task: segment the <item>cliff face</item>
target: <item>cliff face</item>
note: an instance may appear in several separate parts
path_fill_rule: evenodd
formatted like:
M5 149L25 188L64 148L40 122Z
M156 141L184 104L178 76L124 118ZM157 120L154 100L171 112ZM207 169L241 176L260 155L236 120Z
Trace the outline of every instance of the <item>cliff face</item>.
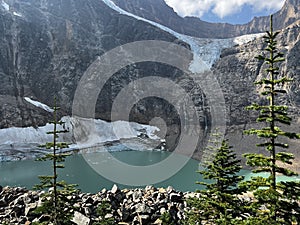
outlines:
M74 92L80 79L87 68L96 58L114 47L130 42L141 40L163 40L171 42L177 41L175 37L149 24L120 14L112 10L101 1L97 0L78 0L74 1L68 0L61 1L57 0L42 1L30 0L13 0L5 2L1 0L0 9L0 110L0 127L39 125L45 123L48 117L47 113L27 103L23 97L31 97L49 105L53 105L53 97L57 95L64 113L70 113ZM109 94L102 99L103 102L109 102ZM108 109L104 107L103 111Z
M242 153L251 152L255 146L253 143L261 142L253 137L243 136L243 130L250 128L257 127L255 120L258 116L253 112L245 110L245 107L254 102L260 103L264 100L259 97L260 88L253 84L260 77L264 75L267 65L263 64L254 58L263 51L261 50L266 46L262 39L258 39L241 46L237 46L223 50L221 57L213 66L213 71L218 79L224 93L228 115L227 125L227 135L232 144ZM292 125L286 129L299 133L300 122L299 118L300 114L299 81L300 67L299 63L300 59L300 22L299 20L289 26L280 33L278 37L278 45L281 51L285 54L286 60L280 66L280 73L286 75L293 80L292 85L287 89L288 93L284 98L280 98L279 103L285 105L289 106L289 112L293 120ZM299 145L299 141L289 141L290 149L296 156L295 167L299 169L298 159L300 158Z
M113 0L116 4L127 11L132 12L132 13L164 25L180 33L192 36L204 38L226 38L249 34L265 32L268 28L269 24L269 17L259 17L255 18L249 23L242 25L234 25L223 23L209 23L201 20L195 17L185 17L183 18L177 15L171 7L170 7L162 0ZM300 0L286 0L283 8L274 15L274 29L282 29L295 22L300 19Z

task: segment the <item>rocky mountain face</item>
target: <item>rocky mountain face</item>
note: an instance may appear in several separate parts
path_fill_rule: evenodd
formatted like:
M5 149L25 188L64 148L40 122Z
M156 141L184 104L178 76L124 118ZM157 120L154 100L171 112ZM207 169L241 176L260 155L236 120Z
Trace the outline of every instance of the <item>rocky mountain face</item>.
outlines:
M175 37L147 23L126 16L120 15L98 0L57 1L13 0L5 2L1 0L0 11L0 75L1 79L0 90L0 127L23 126L37 125L44 124L50 114L27 103L23 98L27 96L49 105L53 105L54 95L57 95L64 113L71 113L72 100L79 80L88 67L96 58L114 47L130 42L144 40L160 40L180 43ZM110 100L122 85L116 81L123 77L129 82L127 74L128 70L139 72L139 68L131 67L119 72L106 88L98 105L99 113L106 119L110 119L106 116L110 104ZM141 70L154 71L167 70L164 66L140 66ZM115 86L115 91L111 91L111 86ZM7 10L4 4L9 5ZM184 42L180 44L188 46Z
M254 102L263 103L263 99L259 97L260 88L252 84L265 73L266 65L254 58L259 54L266 45L262 39L258 39L241 46L237 46L223 50L221 57L214 65L212 69L218 79L225 97L226 104L228 115L227 126L227 134L230 141L239 151L248 152L255 147L254 143L260 142L253 137L243 136L243 130L249 128L257 127L255 120L258 114L245 110L245 107ZM287 88L288 93L286 97L280 99L279 104L289 105L289 111L293 119L292 125L287 128L295 132L299 132L300 119L299 118L300 113L299 82L300 66L299 64L300 56L299 52L300 48L300 20L297 21L281 31L278 38L278 44L280 51L285 54L286 60L280 66L280 73L284 74L293 79L292 85ZM292 151L300 159L299 146L299 142L295 141L291 141L289 151ZM296 160L296 168L300 167Z
M58 97L63 115L72 113L72 103L77 86L87 68L100 56L115 47L135 41L146 40L161 40L176 43L190 49L192 47L168 33L146 22L118 13L99 0L0 0L0 128L16 126L38 126L48 122L51 114L25 101L23 97L30 97L46 104L53 105L54 96ZM227 136L234 145L243 152L251 151L253 139L242 135L244 129L252 125L255 116L243 108L254 101L259 101L258 90L252 83L263 73L265 66L253 58L262 52L265 45L262 38L257 38L245 44L224 49L220 57L213 65L211 70L218 80L224 94L227 111ZM199 37L222 38L265 31L269 23L269 17L256 18L246 25L211 24L192 17L181 18L162 0L113 0L117 5L130 12L165 25L178 32ZM207 106L205 94L199 87L195 88L193 82L178 69L162 64L150 62L132 64L122 69L111 77L99 95L95 111L97 118L109 120L113 101L123 87L133 81L148 75L159 76L164 76L176 82L187 92L191 95L200 115L204 136L209 123L210 114L203 109ZM279 39L280 48L286 55L287 59L281 66L281 71L294 79L293 85L288 89L288 97L280 100L284 103L288 104L295 119L294 129L299 128L300 121L299 117L300 101L299 93L300 73L300 31L299 0L287 0L283 8L274 15L274 24L276 29L282 29ZM130 120L143 123L148 123L155 117L163 118L166 122L167 128L167 146L172 150L176 145L180 132L180 121L178 113L172 105L162 99L153 97L139 101L131 111ZM138 96L143 91L137 88L137 92L132 94ZM292 146L297 147L297 142L291 142Z
M179 17L174 10L165 3L164 0L113 0L116 4L127 11L169 27L177 32L192 36L204 38L228 38L248 34L265 32L268 28L269 24L269 17L257 17L248 23L241 25L235 25L223 23L211 23L203 21L195 17ZM274 29L282 29L300 19L300 0L287 0L284 5L283 8L274 15Z

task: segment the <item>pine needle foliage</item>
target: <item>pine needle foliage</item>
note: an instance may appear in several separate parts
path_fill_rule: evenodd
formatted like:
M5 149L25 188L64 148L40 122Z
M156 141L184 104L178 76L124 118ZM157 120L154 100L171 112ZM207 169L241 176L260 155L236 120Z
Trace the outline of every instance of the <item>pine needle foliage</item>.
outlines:
M244 132L249 135L255 135L263 141L256 146L262 147L266 150L266 154L250 153L244 155L247 161L247 165L253 167L252 173L259 173L263 172L269 174L266 178L259 175L252 177L250 181L243 184L249 191L253 191L257 201L253 203L253 208L257 209L257 218L267 222L273 221L272 224L292 224L292 220L297 220L298 224L300 223L299 204L296 202L300 199L299 182L277 182L278 175L291 176L298 175L293 171L288 169L284 166L287 164L291 165L294 158L293 154L286 151L290 145L281 141L284 137L290 139L299 139L300 135L296 133L283 130L283 125L290 125L292 120L288 113L288 107L279 103L279 98L286 93L285 86L293 80L279 73L279 63L285 61L284 54L278 50L276 39L280 32L273 32L273 18L271 15L270 20L270 31L267 31L264 37L266 43L265 54L257 56L257 59L264 62L267 66L264 77L257 81L255 84L263 89L260 96L265 99L266 105L261 105L254 103L246 109L258 111L257 122L262 123L264 127L260 129L251 129Z
M232 221L239 217L243 214L244 203L237 196L243 192L243 190L237 186L239 182L245 178L239 174L241 169L240 160L238 160L231 146L229 146L227 140L218 141L218 134L214 134L214 139L210 141L212 145L208 148L214 148L215 155L213 161L205 163L204 170L198 171L203 177L205 181L197 183L203 186L204 190L197 191L200 193L200 197L189 200L189 204L193 209L188 216L189 223L198 224L217 224L232 224Z
M60 133L65 133L69 131L65 130L59 130L57 126L61 126L65 123L57 119L57 112L60 108L56 106L56 99L54 100L53 115L53 121L49 122L53 125L53 130L46 133L53 136L53 141L40 146L41 147L45 148L50 152L36 160L41 161L48 161L52 162L52 167L53 171L52 175L47 175L39 176L40 184L35 185L33 189L40 190L49 190L43 194L42 199L42 205L35 210L35 213L39 214L48 215L49 221L45 221L44 224L48 224L51 221L54 225L71 224L70 220L72 219L74 212L74 201L73 195L79 191L74 187L78 186L73 184L67 184L64 180L58 181L58 169L64 168L63 162L70 154L66 153L62 153L62 149L68 148L68 144L64 142L58 142L58 138Z

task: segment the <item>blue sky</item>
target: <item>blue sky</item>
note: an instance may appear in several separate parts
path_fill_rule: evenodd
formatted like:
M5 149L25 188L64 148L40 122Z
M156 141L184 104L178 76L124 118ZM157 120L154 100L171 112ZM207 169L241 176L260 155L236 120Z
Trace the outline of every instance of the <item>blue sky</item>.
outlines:
M167 4L171 6L179 15L184 16L194 16L198 17L203 20L211 22L225 22L235 24L242 24L248 22L256 16L260 16L269 15L279 10L283 5L285 0L220 0L165 0Z

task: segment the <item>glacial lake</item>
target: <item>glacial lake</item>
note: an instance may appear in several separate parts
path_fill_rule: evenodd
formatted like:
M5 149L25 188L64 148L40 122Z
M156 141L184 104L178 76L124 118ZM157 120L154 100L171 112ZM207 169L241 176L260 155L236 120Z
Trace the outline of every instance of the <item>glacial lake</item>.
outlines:
M78 188L85 192L97 193L104 188L109 189L116 183L98 174L86 161L82 154L73 154L66 159L65 168L59 171L59 176L58 180L64 180L71 184L71 183L78 184ZM52 166L50 162L43 162L32 160L22 160L24 161L0 162L0 185L5 186L21 186L30 189L35 185L39 183L38 175L50 175ZM104 158L104 154L100 152L98 153L88 153L93 154L91 158L100 158L99 163L110 164L111 157L114 157L122 162L137 166L145 166L161 162L163 160L168 158L171 153L162 151L134 151L126 150L124 151L119 151L111 152L109 157ZM154 184L149 183L149 185L153 185L157 187L166 187L171 186L176 189L182 191L194 191L200 188L202 188L194 182L202 180L201 175L195 172L199 169L199 162L193 159L187 159L187 163L179 171L169 178L161 182ZM243 170L242 173L247 179L252 175L249 171ZM121 188L135 188L136 186L117 184ZM179 160L186 156L178 155L174 157L178 157ZM149 174L142 174L142 176L146 176Z

